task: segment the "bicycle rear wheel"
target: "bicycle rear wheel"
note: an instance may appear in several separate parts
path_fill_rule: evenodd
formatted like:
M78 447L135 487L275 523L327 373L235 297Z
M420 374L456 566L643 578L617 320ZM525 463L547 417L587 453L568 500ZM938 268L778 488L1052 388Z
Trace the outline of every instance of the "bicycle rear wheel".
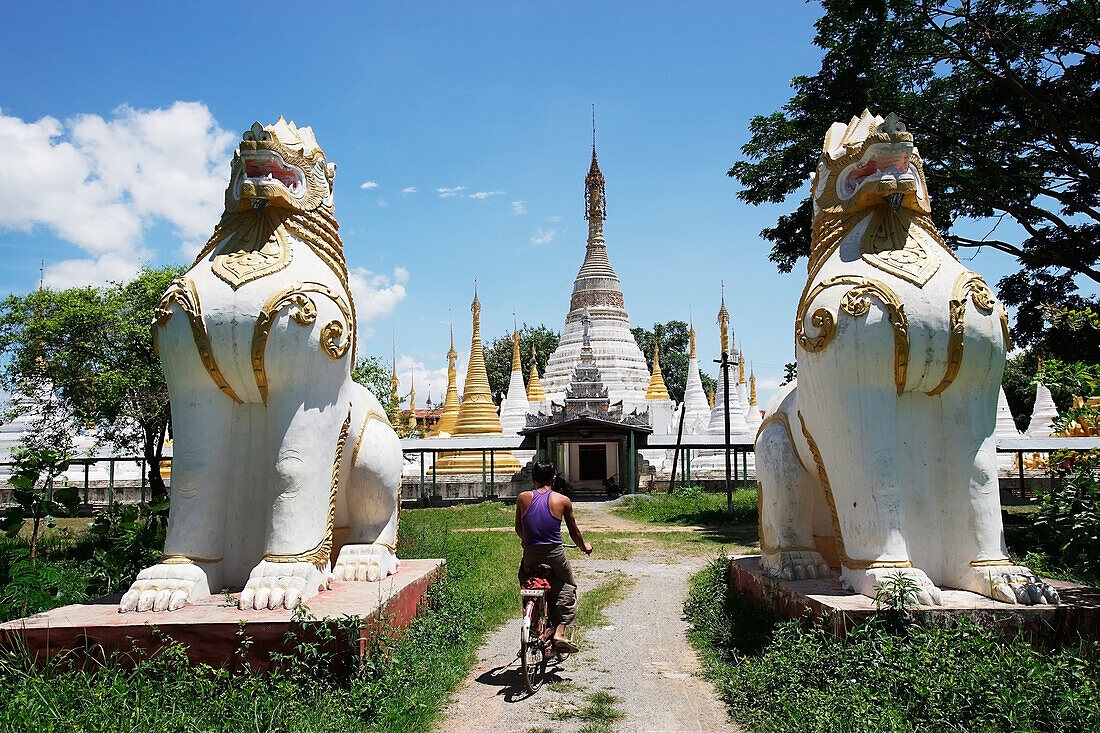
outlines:
M542 685L545 678L547 662L545 644L541 637L545 626L545 617L537 611L536 605L536 618L532 618L530 627L521 637L521 645L520 656L522 677L525 687L530 694L535 694Z

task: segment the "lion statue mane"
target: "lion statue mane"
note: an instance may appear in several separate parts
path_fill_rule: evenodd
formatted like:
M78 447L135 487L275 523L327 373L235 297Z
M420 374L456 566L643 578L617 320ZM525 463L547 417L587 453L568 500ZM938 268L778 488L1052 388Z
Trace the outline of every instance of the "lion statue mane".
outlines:
M401 459L400 443L375 396L350 379L356 348L356 320L343 249L333 211L334 164L329 164L310 127L299 128L281 118L273 125L252 124L234 154L223 216L189 271L172 283L157 306L152 329L170 393L174 442L170 513L162 562L141 572L121 600L120 611L171 611L214 591L241 586L240 609L294 608L337 581L375 580L395 572Z
M784 579L823 578L838 566L842 583L855 591L872 597L890 575L904 575L921 605L942 604L941 586L973 591L1010 604L1058 603L1056 590L1008 558L1001 519L994 430L999 387L1010 340L1006 313L982 278L957 260L933 225L921 158L911 135L893 113L884 119L865 110L861 116L830 126L811 186L814 212L809 273L794 318L798 382L782 388L769 404L755 441L760 500L762 567L767 574Z

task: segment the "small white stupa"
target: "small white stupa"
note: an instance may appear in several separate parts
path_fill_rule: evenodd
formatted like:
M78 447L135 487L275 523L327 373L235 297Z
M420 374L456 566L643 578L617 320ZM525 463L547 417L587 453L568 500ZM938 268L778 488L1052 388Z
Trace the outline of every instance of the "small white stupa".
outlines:
M751 431L755 432L763 422L763 418L757 402L756 385L756 381L754 371L750 366L749 389L749 397L748 406L746 414L746 421Z
M684 434L693 434L704 431L709 423L710 417L710 405L703 387L700 375L696 350L696 335L693 326L689 330L690 350L687 378L684 396L685 417L684 422Z
M1053 423L1059 414L1049 389L1040 382L1037 386L1036 398L1027 432L1028 437L1035 438L1050 437L1053 433Z
M500 408L500 418L503 434L508 435L518 433L526 427L526 416L530 409L527 392L524 383L519 349L520 335L516 328L512 336L513 343L512 368L507 395L502 401Z

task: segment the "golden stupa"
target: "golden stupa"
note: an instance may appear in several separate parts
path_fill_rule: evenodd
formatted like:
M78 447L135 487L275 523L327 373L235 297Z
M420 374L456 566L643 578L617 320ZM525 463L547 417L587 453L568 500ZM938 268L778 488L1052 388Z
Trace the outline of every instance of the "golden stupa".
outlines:
M527 388L527 396L529 402L545 402L547 397L540 380L537 367L537 357L534 344L532 344L531 351L531 368Z
M453 331L453 326L451 327L450 348L447 354L448 362L448 381L443 408L440 418L433 431L431 436L451 435L454 431L460 407L460 400L457 388L457 380L456 365L457 353L454 346Z
M647 399L671 399L663 379L661 368L659 362L659 347L655 342L652 376L645 397Z
M475 290L475 296L471 307L473 314L473 331L470 354L462 401L460 405L452 437L503 435L502 427L489 387L480 332L480 315L481 305ZM436 474L477 474L483 471L483 453L477 452L449 452L440 454L434 468ZM493 451L493 468L496 472L504 474L519 472L522 468L510 451Z
M751 368L749 381L750 385L750 399L749 404L753 406L757 406L756 380L754 372Z

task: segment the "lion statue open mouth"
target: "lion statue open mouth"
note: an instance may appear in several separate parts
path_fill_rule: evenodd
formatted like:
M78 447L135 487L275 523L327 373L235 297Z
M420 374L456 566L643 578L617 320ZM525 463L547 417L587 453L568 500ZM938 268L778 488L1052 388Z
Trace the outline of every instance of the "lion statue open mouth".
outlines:
M281 118L273 126L254 125L246 131L232 162L225 211L213 234L188 272L173 282L155 310L152 338L160 353L171 398L174 445L171 504L164 559L141 573L120 602L120 611L171 611L213 591L244 586L238 601L242 609L293 608L328 587L332 580L375 580L395 572L401 457L400 444L376 398L349 377L355 357L355 311L333 206L334 165L329 163L309 127L299 128Z
M838 566L843 584L870 597L890 575L907 577L920 604L940 604L940 586L969 590L1012 604L1058 603L1057 592L1028 569L1011 563L1004 542L997 477L995 427L997 399L1009 341L1007 314L980 276L966 269L946 246L932 222L921 157L907 128L893 115L883 118L866 111L846 124L835 122L828 132L812 185L814 216L808 278L795 315L798 379L773 397L755 442L760 492L762 567L772 576L789 579L825 577Z

